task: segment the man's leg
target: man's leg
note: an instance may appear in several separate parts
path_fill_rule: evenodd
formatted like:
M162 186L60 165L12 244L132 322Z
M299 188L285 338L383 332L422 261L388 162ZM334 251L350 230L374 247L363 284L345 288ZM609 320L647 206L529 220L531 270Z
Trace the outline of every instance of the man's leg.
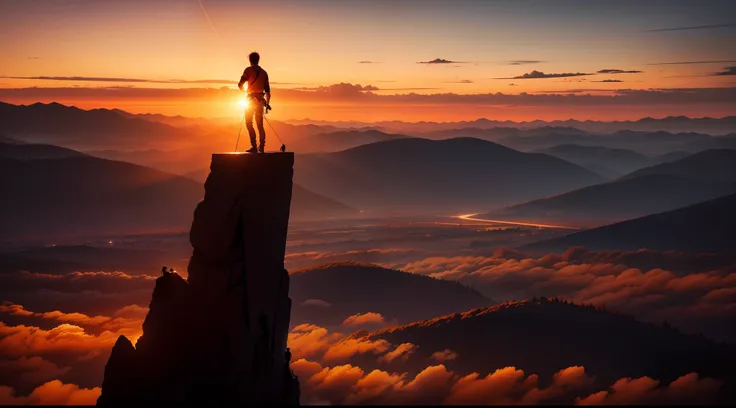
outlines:
M249 134L251 145L251 147L254 151L256 148L256 134L255 130L253 126L253 118L255 110L253 106L255 102L253 99L249 100L249 105L245 112L245 117L247 130Z
M263 124L264 107L260 100L258 105L255 109L255 114L256 124L258 128L259 136L259 151L263 153L265 146L265 137L266 139L265 130Z

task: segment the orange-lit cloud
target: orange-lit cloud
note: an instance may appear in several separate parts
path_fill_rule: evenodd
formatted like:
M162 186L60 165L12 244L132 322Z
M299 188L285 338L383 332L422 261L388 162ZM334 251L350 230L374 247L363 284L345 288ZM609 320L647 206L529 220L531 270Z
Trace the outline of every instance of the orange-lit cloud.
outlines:
M498 253L492 256L433 257L401 265L402 270L438 278L456 280L473 287L496 300L531 298L535 296L562 297L580 303L589 303L632 314L644 320L660 322L666 319L686 329L691 328L697 332L708 328L706 322L711 321L709 331L722 337L724 331L718 328L729 318L736 318L736 298L730 296L736 289L736 273L727 269L682 274L658 268L648 269L634 268L622 263L611 263L631 261L649 265L648 254L631 254L627 255L610 253L596 254L579 248L570 250L562 255L549 254L538 258L528 258L513 252ZM675 254L671 254L676 259L684 259Z
M618 380L611 388L612 392L604 391L591 394L595 379L581 366L573 366L560 370L554 374L548 386L541 386L538 376L513 367L500 368L484 376L476 373L461 376L442 365L427 366L412 378L406 373L392 373L381 370L366 371L352 364L328 366L318 362L301 359L292 363L292 369L301 381L302 404L444 404L459 405L463 404L480 405L514 404L531 405L554 402L573 403L665 403L673 401L672 397L684 397L683 401L693 403L711 401L719 389L722 382L711 379L700 379L694 373L683 376L665 388L657 388L658 382L647 378L635 380L627 379Z
M396 360L402 361L406 361L409 357L414 351L416 347L413 343L402 343L393 350L387 353L379 358L379 362L390 363Z
M387 351L390 347L390 343L382 339L376 340L372 340L364 338L347 338L341 340L328 348L323 357L323 360L333 362L346 361L356 355L361 354L372 353L378 355Z
M315 325L307 324L302 324L293 328L288 335L287 341L292 353L293 358L297 359L302 358L311 358L315 356L321 356L328 349L330 345L338 341L343 336L338 333L330 334L327 329Z
M20 325L16 326L8 326L0 321L0 355L13 358L18 358L25 356L43 355L57 353L64 353L82 355L92 352L111 349L120 334L116 332L105 331L98 335L93 335L86 332L82 327L65 323L48 330L41 329L37 327Z
M385 324L383 316L379 313L368 312L363 314L358 314L350 316L344 320L343 325L348 326L354 326L377 325L381 325Z
M686 404L708 404L713 402L713 397L723 384L721 381L708 378L701 379L697 373L691 373L680 377L666 386L661 386L659 381L647 377L635 378L623 378L615 382L608 391L601 391L582 398L575 399L577 405L612 405L669 404L677 405Z
M7 287L17 291L46 289L62 291L74 291L93 290L103 292L122 292L137 289L147 289L152 287L156 277L149 275L132 275L122 272L74 272L62 275L54 274L37 273L28 271L15 271L0 275L0 282Z
M575 77L582 76L595 75L590 73L546 73L535 70L531 71L522 75L510 77L498 78L496 79L533 79L556 78Z
M148 308L141 307L137 305L128 305L115 312L114 316L90 316L80 313L67 313L57 310L49 312L37 313L26 310L22 305L6 302L0 306L0 313L7 313L18 316L27 317L38 317L79 326L95 328L105 331L110 331L122 334L126 334L133 337L133 341L139 336L143 321L148 312Z
M280 120L308 118L326 120L360 120L364 121L395 120L419 121L430 117L437 121L473 120L480 117L509 120L550 120L571 118L570 109L575 109L577 119L613 120L618 119L639 119L644 116L660 117L674 115L723 117L733 112L736 88L726 87L623 89L614 87L598 91L581 89L581 94L574 95L562 88L546 90L543 95L536 89L516 94L499 92L479 92L474 94L444 93L396 93L390 90L386 92L371 84L363 85L339 83L330 85L304 89L274 88L274 113ZM150 112L198 117L232 114L235 119L239 113L236 102L242 95L233 87L213 88L79 87L0 88L0 100L23 104L54 101L86 108L121 108L135 113ZM548 74L535 71L520 79L585 76L585 73ZM458 109L447 110L448 105Z
M12 385L17 388L24 389L32 389L39 385L58 378L69 372L71 368L67 366L61 366L37 356L22 356L16 359L10 360L0 359L0 384Z
M81 362L96 358L110 350L120 335L124 335L135 343L142 333L142 325L147 309L132 304L117 311L114 316L89 316L79 313L66 313L58 311L36 313L28 311L21 305L7 303L0 306L0 312L8 313L28 319L35 318L62 323L49 329L24 324L13 326L0 321L0 357L17 361L13 364L26 362L24 358L39 356L45 358L49 356L72 356ZM38 359L31 362L41 363Z
M422 255L423 251L411 249L389 248L375 248L363 250L354 250L342 252L313 251L305 252L293 252L286 255L285 262L290 268L299 268L318 263L352 262L371 263L385 262L390 259L392 261L399 261L417 257Z
M449 361L454 360L458 357L457 353L449 349L444 349L446 350L436 352L431 355L431 358L436 361L442 363Z
M34 389L32 393L25 397L16 397L13 388L5 386L0 386L0 405L95 405L97 400L101 393L101 388L97 387L89 389L85 388L81 388L74 384L65 384L58 380L52 380Z

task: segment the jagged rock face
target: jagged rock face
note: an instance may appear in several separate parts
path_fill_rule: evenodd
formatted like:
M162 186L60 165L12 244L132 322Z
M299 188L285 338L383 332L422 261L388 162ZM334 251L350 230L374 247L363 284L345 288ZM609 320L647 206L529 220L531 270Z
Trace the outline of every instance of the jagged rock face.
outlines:
M105 370L105 377L102 386L104 391L98 400L98 405L127 405L137 402L132 399L139 393L134 387L136 383L137 366L136 368L133 363L136 359L136 350L130 341L124 336L120 336L114 346Z
M225 155L213 155L210 174L205 185L205 198L196 208L189 239L194 249L190 260L188 282L174 273L166 273L157 279L149 312L143 326L144 332L135 349L123 336L116 345L106 368L102 393L97 405L131 402L198 403L213 404L258 403L298 404L299 393L298 382L291 372L285 355L291 306L289 296L289 276L283 265L291 197L293 154Z

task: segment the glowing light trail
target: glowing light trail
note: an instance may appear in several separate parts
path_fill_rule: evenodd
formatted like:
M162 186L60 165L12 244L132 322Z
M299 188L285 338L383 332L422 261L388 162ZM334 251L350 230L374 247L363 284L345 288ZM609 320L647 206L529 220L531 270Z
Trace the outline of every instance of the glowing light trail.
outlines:
M549 225L545 224L529 223L511 221L491 220L476 218L474 217L479 214L467 214L463 215L453 216L456 218L468 221L473 221L485 223L496 224L504 224L524 226L528 226L541 228L560 229L566 229L577 230L580 228L565 226Z

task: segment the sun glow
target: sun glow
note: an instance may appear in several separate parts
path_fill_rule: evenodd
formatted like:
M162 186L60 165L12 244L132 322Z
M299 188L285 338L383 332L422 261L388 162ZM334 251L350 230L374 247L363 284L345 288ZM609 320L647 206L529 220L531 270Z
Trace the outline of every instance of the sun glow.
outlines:
M245 108L248 107L249 103L247 97L243 97L237 101L237 105L241 108Z

